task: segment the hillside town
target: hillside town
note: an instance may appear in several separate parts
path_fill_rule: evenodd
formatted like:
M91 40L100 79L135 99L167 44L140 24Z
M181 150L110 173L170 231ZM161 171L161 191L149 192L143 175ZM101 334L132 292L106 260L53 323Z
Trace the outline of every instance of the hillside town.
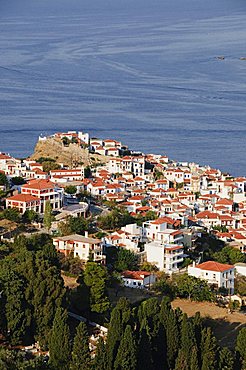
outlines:
M0 153L0 238L4 264L6 249L15 256L23 250L43 253L43 259L51 258L47 248L50 243L56 252L59 260L57 264L66 287L70 320L85 322L90 329L89 342L90 359L101 357L97 354L99 343L107 343L116 325L112 312L109 330L104 324L109 318L109 310L116 304L115 310L121 310L121 304L128 305L124 299L131 297L133 302L152 302L159 307L158 297L164 296L160 309L172 311L164 299L187 299L192 306L194 301L222 305L229 315L235 310L244 311L246 304L246 178L232 176L217 169L193 163L173 161L165 155L149 154L134 151L116 140L91 138L88 133L70 131L57 133L49 137L40 136L38 141L49 145L52 140L67 148L71 145L86 150L91 162L85 164L77 159L71 161L71 166L57 161L55 157L42 156L37 161L32 158L18 159L7 153ZM41 348L47 348L47 337L43 343L39 332L37 343L30 348L40 354ZM176 352L172 349L167 369L174 369ZM95 160L93 154L104 156L105 161ZM52 358L52 346L49 352L43 352ZM20 343L24 341L17 328ZM37 269L43 275L42 264ZM85 298L89 295L90 301L89 307ZM120 294L119 303L113 303L117 298ZM3 337L8 338L10 330Z
M134 152L117 140L91 138L88 133L69 131L65 133L56 133L52 136L67 146L71 143L86 147L90 152L109 156L106 165L97 165L87 169L82 165L70 168L66 167L61 163L56 163L56 169L45 170L45 162L54 163L54 159L44 158L43 164L29 159L20 160L5 153L0 153L0 171L7 179L7 183L1 183L2 194L8 190L1 207L8 209L16 209L22 215L28 212L35 212L42 220L45 210L45 206L48 202L54 215L50 229L54 236L54 244L58 250L66 255L72 253L87 262L92 251L93 260L106 264L104 251L111 246L132 251L140 259L156 266L159 270L169 274L178 272L188 256L186 252L193 249L196 241L205 232L220 241L246 255L246 177L233 177L216 169L194 163L172 161L165 155L147 154ZM136 218L136 223L128 223L120 228L112 231L107 231L103 237L99 239L88 236L88 231L82 236L75 235L59 236L58 225L68 217L89 217L93 212L94 203L99 205L100 212L108 213L115 207L129 214L132 219ZM188 273L195 276L206 278L203 271L209 271L207 280L227 289L232 294L234 289L234 267L229 265L221 266L215 265L211 262L203 264L201 254L194 262L197 266L188 268ZM217 271L229 273L230 279L221 279L216 276ZM17 178L24 180L21 185L14 185L12 181ZM9 233L3 227L1 238L4 239ZM86 194L83 202L79 201L77 195ZM39 141L45 141L48 137L39 137Z

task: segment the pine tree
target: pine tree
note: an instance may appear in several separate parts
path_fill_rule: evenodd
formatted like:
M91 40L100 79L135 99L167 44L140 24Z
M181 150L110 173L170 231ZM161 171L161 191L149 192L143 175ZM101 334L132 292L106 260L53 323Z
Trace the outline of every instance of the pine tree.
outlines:
M61 369L65 370L69 369L70 353L70 345L69 341L70 337L69 328L67 324L67 311L61 308L58 308L56 312L50 338L49 344L50 362L51 367L55 370L59 370Z
M71 370L89 370L91 367L91 357L89 349L89 345L88 334L87 330L86 325L83 321L77 326L76 333L74 339L72 351L72 356L71 367L70 365Z
M234 368L234 358L232 353L228 348L224 347L225 348L220 349L219 354L219 370L233 370ZM246 346L246 343L245 344Z
M101 337L100 337L97 344L96 354L93 363L93 370L105 370L106 368L106 350L103 338Z
M119 345L122 335L122 326L121 317L119 309L115 307L112 312L107 338L106 350L107 356L107 368L108 370L112 370L113 366L116 356Z
M127 325L122 339L118 350L115 362L114 367L115 370L136 370L137 359L136 356L136 345L131 326Z

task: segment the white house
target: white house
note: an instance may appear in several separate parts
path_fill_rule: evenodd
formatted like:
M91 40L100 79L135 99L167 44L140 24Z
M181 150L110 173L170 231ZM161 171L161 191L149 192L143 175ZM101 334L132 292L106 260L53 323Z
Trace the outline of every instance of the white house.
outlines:
M218 288L222 287L228 289L228 294L233 294L234 290L234 274L235 268L233 265L223 264L213 261L209 261L196 265L194 263L188 267L188 274L195 277L206 280L208 284L217 286Z
M105 264L105 257L102 253L102 244L100 239L96 239L88 237L88 232L85 232L85 236L75 234L61 237L57 237L53 239L53 243L57 250L67 256L71 253L76 257L78 257L82 260L87 262L91 256L93 261L98 262Z
M122 272L121 276L124 282L124 286L132 288L136 288L141 289L147 288L156 281L156 276L153 274L149 272L143 271L127 271L129 270Z
M145 244L145 249L147 261L156 265L161 271L165 271L166 273L171 274L178 271L180 263L183 262L184 256L183 250L183 246L172 244L164 244L160 242L151 242Z

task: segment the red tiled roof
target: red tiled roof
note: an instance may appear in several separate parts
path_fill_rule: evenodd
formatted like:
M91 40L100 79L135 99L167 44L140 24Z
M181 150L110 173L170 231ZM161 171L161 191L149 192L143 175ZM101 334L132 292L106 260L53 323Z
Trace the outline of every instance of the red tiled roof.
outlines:
M204 270L210 271L221 272L229 270L234 268L234 266L232 265L226 264L222 264L215 261L208 261L195 266L198 268Z
M32 195L26 194L19 194L15 195L11 197L7 198L7 200L15 201L24 202L39 201L40 199L39 198Z

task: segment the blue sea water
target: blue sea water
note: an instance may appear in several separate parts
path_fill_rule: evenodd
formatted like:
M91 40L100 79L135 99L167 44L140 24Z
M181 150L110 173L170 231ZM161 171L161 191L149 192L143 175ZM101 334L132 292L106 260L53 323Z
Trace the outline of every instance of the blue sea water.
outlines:
M217 167L236 175L245 175L246 111L246 60L239 59L246 56L246 0L39 0L0 0L0 150L22 157L32 153L38 135L71 129L89 131L93 136L119 139L132 148L150 153L165 153L175 160L192 161ZM215 58L224 55L224 61Z

